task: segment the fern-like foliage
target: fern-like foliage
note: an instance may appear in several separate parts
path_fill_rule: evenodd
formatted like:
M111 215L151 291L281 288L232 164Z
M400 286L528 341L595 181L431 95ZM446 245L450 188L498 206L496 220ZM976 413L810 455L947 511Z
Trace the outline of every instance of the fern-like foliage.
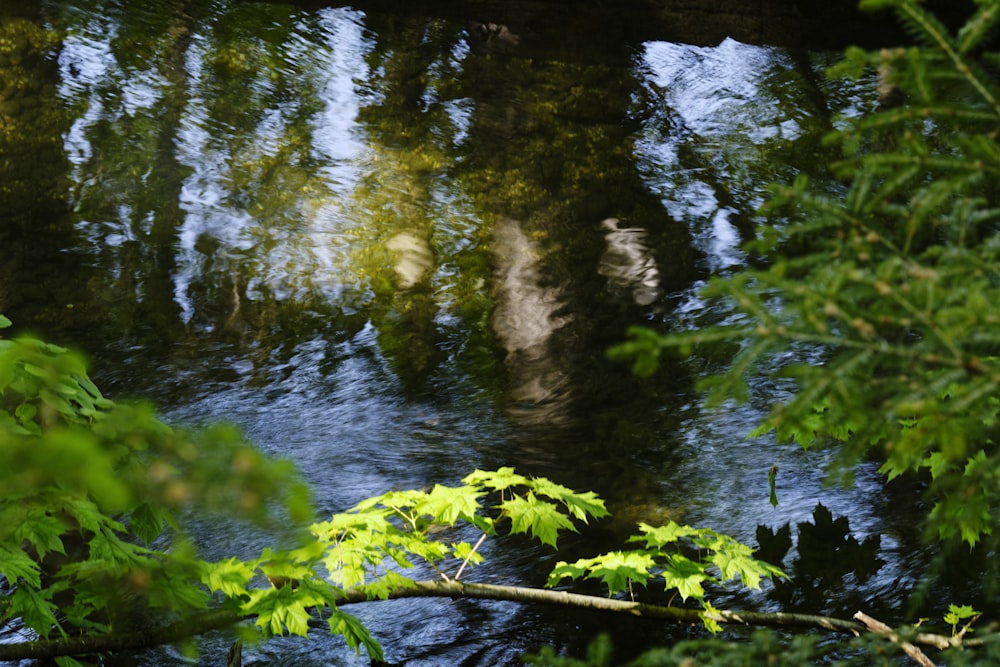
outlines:
M711 404L749 396L748 379L763 372L793 380L797 390L776 404L755 436L773 430L779 439L807 447L819 442L836 443L843 471L873 453L881 458L888 479L907 473L926 474L932 510L927 519L928 537L973 545L991 535L1000 512L1000 449L997 445L1000 371L1000 86L994 73L996 58L986 47L1000 12L1000 0L982 0L973 16L954 35L913 0L883 0L865 5L893 8L919 46L871 53L850 49L834 76L880 76L880 83L897 87L903 104L842 121L845 128L827 139L841 148L842 156L832 167L834 183L814 184L802 175L793 183L773 186L762 213L768 218L748 250L768 259L766 267L712 280L704 294L735 309L734 325L662 334L638 330L611 354L634 360L637 371L649 372L665 349L698 351L722 340L739 346L728 372L704 382Z

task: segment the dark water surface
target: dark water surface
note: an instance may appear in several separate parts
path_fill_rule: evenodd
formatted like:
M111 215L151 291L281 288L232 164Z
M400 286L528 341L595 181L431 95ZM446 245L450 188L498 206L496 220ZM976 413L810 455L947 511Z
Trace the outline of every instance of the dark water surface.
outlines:
M699 301L695 291L710 274L737 269L767 183L818 169L824 158L819 140L841 114L860 114L874 105L874 91L824 80L830 56L726 41L711 47L629 40L627 26L580 20L558 33L485 23L229 0L5 2L0 17L0 197L0 308L18 327L85 350L94 360L94 377L112 398L153 399L170 423L235 421L266 451L295 460L314 487L323 514L389 489L455 483L473 469L508 465L604 496L616 518L565 542L565 560L616 548L637 522L676 519L718 529L756 545L758 528L811 521L818 502L848 520L855 539L880 538L878 553L816 564L793 548L783 564L803 582L798 589L720 592L715 606L843 614L901 608L919 560L912 507L885 496L875 469L861 469L851 490L823 486L824 452L784 451L768 439L744 438L782 388L761 383L752 403L711 415L700 410L694 382L726 359L669 362L658 376L641 381L603 355L634 323L663 328L699 326L729 317ZM625 651L678 639L692 630L499 603L404 601L355 609L397 663L499 665L547 643L579 651L598 631L612 631ZM522 542L487 544L478 580L539 585L557 559L550 551ZM247 664L362 665L339 639L317 636L274 641L245 655ZM258 553L264 538L218 530L201 535L208 556ZM203 662L218 665L228 644L222 636L204 642ZM779 507L768 503L767 471L780 456ZM181 658L172 652L138 658L151 665Z

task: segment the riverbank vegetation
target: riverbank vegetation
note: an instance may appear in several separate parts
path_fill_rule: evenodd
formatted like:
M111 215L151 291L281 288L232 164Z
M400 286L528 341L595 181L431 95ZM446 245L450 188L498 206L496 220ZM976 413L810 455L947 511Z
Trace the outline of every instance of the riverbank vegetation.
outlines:
M157 643L183 642L211 628L233 627L244 642L324 628L379 661L383 651L368 629L344 608L353 603L404 597L463 597L574 605L701 625L715 633L726 623L823 628L863 636L852 643L826 643L814 632L792 639L767 630L737 644L707 637L644 655L633 664L674 665L698 656L698 664L800 664L821 659L849 664L890 664L898 656L927 665L924 644L947 651L948 664L991 664L999 658L995 622L956 600L945 618L926 622L939 630L880 628L874 618L842 619L718 610L711 604L711 591L736 583L753 588L786 577L778 568L754 557L752 549L709 528L641 523L622 550L557 564L544 590L466 583L466 573L482 563L483 540L530 538L556 549L560 536L608 514L600 497L506 469L472 472L460 486L385 493L318 523L306 489L289 463L266 459L232 427L186 432L163 425L150 407L108 401L90 380L81 356L32 337L0 340L0 551L0 618L26 636L23 643L0 645L0 659L46 658L63 666ZM940 562L923 576L929 584L947 565L975 563L986 597L996 598L1000 572L995 555L1000 545L1000 450L997 445L1000 350L1000 187L1000 92L990 40L1000 16L1000 0L982 0L971 19L953 35L911 0L863 2L871 9L893 8L919 44L910 48L848 52L834 76L879 76L885 107L861 118L845 118L830 140L843 148L832 185L800 179L774 188L751 251L755 267L712 279L704 294L730 308L729 325L659 333L639 328L611 354L633 362L636 373L653 374L661 355L681 351L721 372L703 385L712 406L753 397L753 379L770 375L788 392L753 436L773 435L790 446L834 450L830 475L847 483L859 461L877 460L889 486L905 480L926 510L923 539L942 546ZM257 554L210 561L200 558L187 527L216 517L254 523L277 540ZM581 660L543 652L530 660L549 665L614 665L611 646L601 640ZM643 604L642 591L655 586L676 593L679 602L664 606ZM606 588L597 595L575 595L563 589L582 579L600 580ZM774 503L780 460L768 474Z

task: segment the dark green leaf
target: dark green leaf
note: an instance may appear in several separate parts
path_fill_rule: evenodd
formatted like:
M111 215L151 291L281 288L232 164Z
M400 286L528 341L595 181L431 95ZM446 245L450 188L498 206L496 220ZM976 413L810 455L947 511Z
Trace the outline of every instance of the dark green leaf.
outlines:
M131 512L129 524L132 531L149 546L161 533L164 525L164 517L166 510L160 507L155 507L147 503L142 503Z
M778 500L776 492L776 476L778 469L777 463L771 466L768 474L769 492L769 500L772 507L777 507L778 503Z
M343 636L350 647L355 649L356 654L360 654L360 649L363 645L371 661L380 661L384 659L384 654L381 646L370 634L363 624L355 617L335 607L328 622L332 634L338 634Z

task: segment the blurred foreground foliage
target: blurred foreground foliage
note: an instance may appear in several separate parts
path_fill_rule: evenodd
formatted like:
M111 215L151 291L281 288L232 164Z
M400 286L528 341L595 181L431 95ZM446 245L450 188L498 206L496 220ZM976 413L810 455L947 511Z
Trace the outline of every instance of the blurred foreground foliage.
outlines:
M313 516L310 494L289 462L267 459L232 427L216 426L197 432L177 431L158 420L149 405L116 403L104 397L88 376L83 357L67 349L27 336L0 341L0 490L0 620L18 619L41 639L87 632L108 633L137 626L150 608L169 616L208 606L210 590L190 583L199 579L205 564L197 559L185 528L195 510L199 521L215 516L249 521L282 533L284 525L301 525ZM0 329L11 323L0 315Z
M526 663L538 667L756 667L764 665L772 667L795 667L819 664L835 667L895 667L909 660L899 645L887 642L884 638L871 635L842 642L831 642L816 634L791 636L771 629L757 629L744 641L736 642L713 638L681 641L669 648L652 649L627 662L616 660L613 644L607 636L601 635L590 644L586 656L582 658L560 655L548 646L537 654L524 657ZM938 663L956 667L986 667L1000 662L1000 643L993 643L975 651L949 649L938 654ZM901 636L906 638L908 633L904 631Z

